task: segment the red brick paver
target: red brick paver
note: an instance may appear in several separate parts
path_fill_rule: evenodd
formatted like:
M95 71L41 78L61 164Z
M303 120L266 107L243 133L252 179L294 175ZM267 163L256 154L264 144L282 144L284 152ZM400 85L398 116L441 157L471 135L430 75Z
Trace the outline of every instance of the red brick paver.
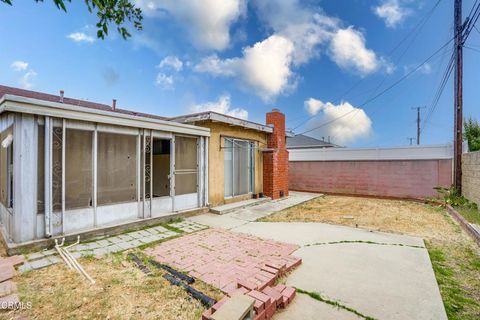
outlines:
M220 229L209 229L165 242L151 249L147 249L146 253L152 255L159 262L164 263L183 271L187 272L192 276L214 286L230 296L235 292L239 292L250 295L256 299L255 310L259 319L271 319L277 307L284 307L293 300L292 288L283 286L272 288L276 279L300 264L302 260L289 255L298 248L298 246L270 240L265 240L252 236ZM210 312L215 312L216 306Z

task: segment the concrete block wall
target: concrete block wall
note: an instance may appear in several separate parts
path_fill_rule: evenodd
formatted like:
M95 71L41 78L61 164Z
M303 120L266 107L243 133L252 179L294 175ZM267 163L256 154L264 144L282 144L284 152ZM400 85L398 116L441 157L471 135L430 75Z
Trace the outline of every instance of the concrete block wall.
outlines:
M286 148L285 127L285 115L277 109L273 109L272 112L266 113L266 125L273 125L273 133L268 136L267 141L267 148L274 150L272 151L268 151L264 153L263 160L263 167L264 171L263 180L264 194L274 199L280 198L282 196L288 196L289 184L289 178L288 174L289 166L289 154Z
M433 188L438 186L449 187L452 182L452 159L414 160L363 160L347 161L343 160L333 161L300 161L290 162L289 177L291 190L353 195L359 195L385 197L422 199L426 197L432 197L438 194Z
M462 195L468 199L480 205L480 150L475 152L465 153L462 156Z

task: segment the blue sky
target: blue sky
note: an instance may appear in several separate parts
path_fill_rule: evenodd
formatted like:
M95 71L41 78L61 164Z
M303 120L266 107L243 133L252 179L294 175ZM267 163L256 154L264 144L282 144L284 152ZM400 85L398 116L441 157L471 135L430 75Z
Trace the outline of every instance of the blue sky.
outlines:
M319 127L333 119L338 119L307 134L319 137L331 137L333 142L350 146L392 146L409 144L407 137L416 137L416 112L411 107L424 106L423 115L428 111L451 53L451 45L391 90L369 103L364 103L412 70L452 37L453 1L442 0L424 25L392 52L399 42L429 13L437 0L338 0L334 1L258 0L137 0L136 4L144 10L144 29L125 42L111 27L110 36L103 41L95 38L95 16L89 13L81 0L67 5L68 14L57 10L52 1L37 4L33 1L14 1L14 7L0 6L0 37L4 46L0 50L0 84L54 93L64 89L66 96L107 103L116 97L119 107L167 116L171 116L210 109L264 123L265 113L276 106L287 115L287 126L299 133ZM453 106L452 77L422 133L422 144L448 143L452 140ZM464 115L480 118L478 79L480 52L465 48ZM473 30L466 45L480 51L480 32ZM464 0L464 16L470 9L474 1Z

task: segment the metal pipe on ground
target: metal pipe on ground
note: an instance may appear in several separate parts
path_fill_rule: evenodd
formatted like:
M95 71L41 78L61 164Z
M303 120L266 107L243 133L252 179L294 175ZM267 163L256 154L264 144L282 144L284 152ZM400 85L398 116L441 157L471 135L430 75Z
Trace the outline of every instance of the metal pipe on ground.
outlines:
M81 274L94 285L95 281L83 268L78 262L74 256L68 251L68 248L73 246L79 243L79 238L78 236L77 241L77 242L65 248L63 248L65 238L63 238L62 242L59 246L57 239L55 240L56 246L55 246L57 250L64 260L67 265Z

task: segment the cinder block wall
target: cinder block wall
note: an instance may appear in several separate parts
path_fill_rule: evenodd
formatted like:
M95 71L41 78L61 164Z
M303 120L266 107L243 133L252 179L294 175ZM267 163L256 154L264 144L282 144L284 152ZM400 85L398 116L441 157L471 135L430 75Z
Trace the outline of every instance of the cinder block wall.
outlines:
M463 196L472 201L480 205L480 151L473 152L462 154L462 192Z
M420 199L436 196L437 192L433 188L438 186L449 187L452 181L452 162L449 158L439 160L377 160L355 161L302 161L290 162L290 190L331 193L338 194ZM477 178L479 173L477 170Z
M273 151L265 152L263 158L263 164L264 172L263 179L264 193L273 199L279 198L282 196L288 196L289 188L289 178L288 174L289 166L289 154L286 148L285 127L285 115L277 109L273 109L273 111L266 114L266 125L273 125L273 133L268 136L267 141L267 147L273 149Z

